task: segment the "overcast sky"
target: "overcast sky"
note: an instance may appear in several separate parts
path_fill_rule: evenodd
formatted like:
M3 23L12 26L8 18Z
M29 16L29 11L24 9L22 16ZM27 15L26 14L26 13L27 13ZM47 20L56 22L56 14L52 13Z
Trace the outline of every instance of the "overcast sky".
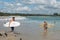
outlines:
M60 13L60 0L0 0L0 12L4 12L15 13L35 13L38 14L36 13L43 14L52 14L56 12L56 13Z

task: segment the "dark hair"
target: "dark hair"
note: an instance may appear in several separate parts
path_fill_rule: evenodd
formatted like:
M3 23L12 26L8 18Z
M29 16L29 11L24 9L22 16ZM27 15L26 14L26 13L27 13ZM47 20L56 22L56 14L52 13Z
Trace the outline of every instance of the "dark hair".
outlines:
M15 21L15 17L12 17L13 21Z

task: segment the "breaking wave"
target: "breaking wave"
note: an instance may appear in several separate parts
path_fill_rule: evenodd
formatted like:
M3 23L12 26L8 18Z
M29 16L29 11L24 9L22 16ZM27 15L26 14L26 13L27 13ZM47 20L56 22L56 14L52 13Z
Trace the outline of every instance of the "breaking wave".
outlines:
M17 20L21 20L26 19L26 17L20 16L15 16L14 15L16 21ZM13 16L6 16L8 17L0 17L0 20L10 20Z

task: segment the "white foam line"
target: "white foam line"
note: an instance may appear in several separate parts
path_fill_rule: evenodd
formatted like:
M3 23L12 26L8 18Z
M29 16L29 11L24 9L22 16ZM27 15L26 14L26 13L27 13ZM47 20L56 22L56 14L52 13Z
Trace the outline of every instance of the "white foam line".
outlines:
M15 17L15 20L21 20L26 19L26 17L22 17L18 16L20 17ZM2 19L0 19L1 20L10 20L11 18L12 17L7 18L9 17Z

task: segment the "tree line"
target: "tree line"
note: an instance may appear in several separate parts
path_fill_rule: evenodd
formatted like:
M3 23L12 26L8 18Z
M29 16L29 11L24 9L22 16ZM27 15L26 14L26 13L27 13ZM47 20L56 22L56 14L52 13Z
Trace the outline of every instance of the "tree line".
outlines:
M22 13L6 13L0 12L0 16L60 16L58 13L54 13L53 15L41 14L30 14L26 13L28 14Z

